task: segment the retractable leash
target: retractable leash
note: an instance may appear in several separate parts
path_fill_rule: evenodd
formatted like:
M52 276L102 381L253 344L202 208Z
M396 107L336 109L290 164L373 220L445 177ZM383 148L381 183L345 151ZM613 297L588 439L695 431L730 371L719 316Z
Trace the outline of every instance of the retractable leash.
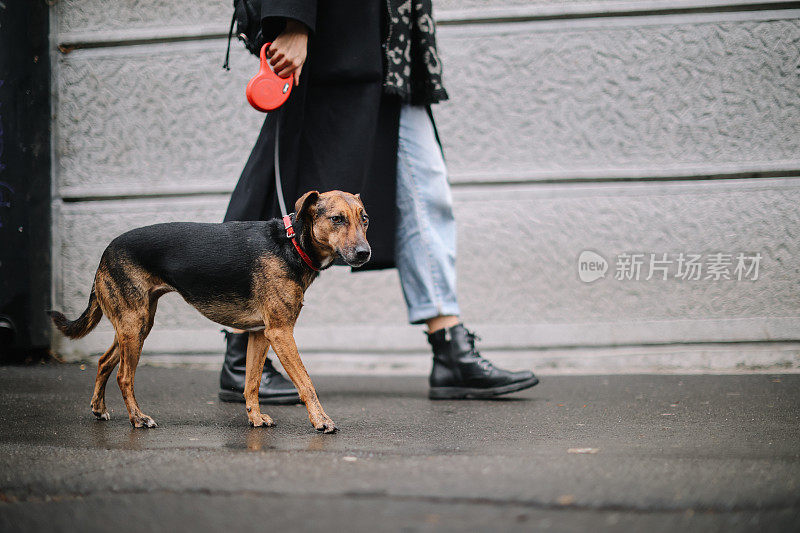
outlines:
M269 42L263 45L260 52L260 70L249 82L246 88L247 100L256 110L267 113L276 109L283 105L291 94L291 90L294 83L294 75L292 74L287 78L281 78L275 73L266 56L266 50L271 43ZM291 239L293 246L308 267L315 271L320 271L313 264L312 259L300 248L291 220L291 215L287 214L280 172L279 144L281 120L281 115L277 113L274 149L274 159L276 191L286 233L286 237Z
M274 71L266 55L266 50L272 42L267 42L262 47L260 53L260 70L249 82L246 89L246 95L249 103L256 109L266 113L274 110L281 106L289 98L294 81L294 75L290 74L289 78L281 78Z

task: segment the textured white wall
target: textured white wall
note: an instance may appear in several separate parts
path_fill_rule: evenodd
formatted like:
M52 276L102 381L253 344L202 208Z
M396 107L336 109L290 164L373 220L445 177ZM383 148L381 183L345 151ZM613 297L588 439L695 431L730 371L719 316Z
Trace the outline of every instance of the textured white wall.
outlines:
M800 214L800 150L799 11L790 10L632 15L676 3L631 1L495 2L443 2L439 4L440 40L450 101L435 108L454 185L459 231L459 280L464 317L482 333L486 346L507 349L628 344L787 340L800 338ZM113 236L132 227L167 220L217 221L259 130L262 116L248 108L242 91L256 61L234 41L231 73L221 71L229 12L228 2L186 2L67 0L53 6L54 43L79 46L69 53L54 52L54 304L74 316L83 309L101 250ZM306 351L412 351L425 347L422 333L408 326L395 271L350 275L346 269L333 269L310 289L297 335ZM577 278L577 255L590 248L612 261L618 253L762 253L761 274L757 281L619 281L610 276L587 285ZM174 295L164 297L146 350L199 353L221 350L218 330ZM58 346L67 357L99 352L111 341L106 323L101 334ZM577 11L584 14L569 20L549 20L550 15ZM490 15L515 21L464 23ZM619 11L614 18L592 16L607 9ZM724 4L684 1L689 8Z

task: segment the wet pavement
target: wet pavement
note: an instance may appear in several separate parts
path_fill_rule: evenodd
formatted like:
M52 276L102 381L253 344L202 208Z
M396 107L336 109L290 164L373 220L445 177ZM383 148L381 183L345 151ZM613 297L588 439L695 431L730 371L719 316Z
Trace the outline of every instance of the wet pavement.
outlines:
M319 377L314 380L324 407L341 430L332 436L315 433L302 406L263 406L279 425L273 428L249 428L243 405L220 403L216 398L216 373L204 370L143 367L137 372L136 391L142 409L159 423L158 429L131 429L115 381L108 382L109 422L94 421L88 406L95 369L71 364L30 367L0 367L0 531L209 531L254 529L360 531L797 531L800 527L800 375L676 376L672 375L546 376L539 386L499 401L429 402L424 377Z

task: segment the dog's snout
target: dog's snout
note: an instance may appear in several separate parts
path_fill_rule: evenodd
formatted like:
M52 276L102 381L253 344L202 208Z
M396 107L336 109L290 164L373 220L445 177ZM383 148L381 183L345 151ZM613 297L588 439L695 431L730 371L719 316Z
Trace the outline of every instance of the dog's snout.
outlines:
M355 257L358 262L366 262L370 258L371 252L368 247L358 247L355 251Z

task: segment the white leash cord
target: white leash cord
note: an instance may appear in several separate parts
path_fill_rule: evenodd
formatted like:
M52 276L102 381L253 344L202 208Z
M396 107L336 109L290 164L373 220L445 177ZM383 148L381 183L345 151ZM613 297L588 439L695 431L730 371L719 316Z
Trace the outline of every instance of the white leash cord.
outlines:
M284 217L288 214L286 208L282 186L280 171L279 144L280 122L281 113L277 113L276 120L275 140L274 149L274 161L275 173L276 193L278 197L279 206L282 214Z

